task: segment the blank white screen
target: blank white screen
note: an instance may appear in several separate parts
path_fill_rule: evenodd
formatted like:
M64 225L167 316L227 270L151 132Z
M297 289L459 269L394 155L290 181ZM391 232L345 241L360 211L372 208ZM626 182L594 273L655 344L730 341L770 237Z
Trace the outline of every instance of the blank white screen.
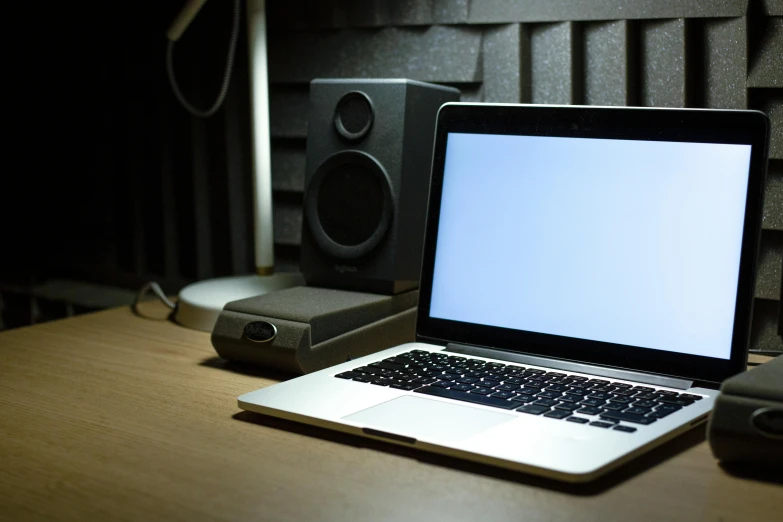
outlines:
M727 359L730 355L751 146L743 145L566 138L449 133L448 137L430 311L431 317Z

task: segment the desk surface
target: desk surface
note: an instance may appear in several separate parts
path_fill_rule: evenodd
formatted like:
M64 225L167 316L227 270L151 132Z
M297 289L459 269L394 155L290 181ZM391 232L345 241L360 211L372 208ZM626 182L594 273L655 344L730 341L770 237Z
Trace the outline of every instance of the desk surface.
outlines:
M180 520L190 522L205 520L526 520L635 521L641 519L767 521L783 508L783 486L730 475L717 465L704 439L704 429L694 430L631 463L596 483L574 487L522 474L504 471L239 411L235 399L239 394L275 383L280 377L237 370L216 358L207 333L191 331L169 322L139 319L123 308L0 333L0 520Z

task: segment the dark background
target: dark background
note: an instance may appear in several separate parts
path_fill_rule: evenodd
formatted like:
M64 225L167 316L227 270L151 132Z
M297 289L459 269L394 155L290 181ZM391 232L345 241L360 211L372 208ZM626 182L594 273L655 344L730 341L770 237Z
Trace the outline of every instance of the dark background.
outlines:
M253 272L247 59L244 7L233 75L225 105L210 119L192 118L174 99L165 72L165 31L184 1L58 2L18 6L6 14L6 24L20 31L6 42L7 142L0 197L0 330L130 302L135 290L148 280L158 280L169 294L196 279ZM783 268L783 53L783 0L645 0L549 0L545 3L531 0L271 0L267 2L276 260L278 270L295 270L299 262L309 80L318 77L406 77L459 87L465 101L735 108L758 108L771 115L773 130L753 328L752 349L783 351L783 341L776 335ZM232 1L211 0L174 49L176 73L183 91L195 105L208 107L219 89L230 32Z

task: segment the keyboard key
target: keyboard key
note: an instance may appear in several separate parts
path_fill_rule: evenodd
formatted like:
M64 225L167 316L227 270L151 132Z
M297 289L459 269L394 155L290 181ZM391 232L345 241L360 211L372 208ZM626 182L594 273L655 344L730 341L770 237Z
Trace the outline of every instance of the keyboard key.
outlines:
M507 377L503 380L505 384L511 384L520 385L524 383L525 379L518 377Z
M611 384L617 389L631 389L632 387L632 385L624 383L622 383L612 382Z
M637 428L621 425L617 425L613 427L613 430L618 431L629 433L633 433L633 432L637 431Z
M589 380L587 377L575 375L571 375L568 377L572 379L575 381L581 382L585 382Z
M412 382L424 385L427 384L431 384L436 382L437 380L433 378L429 377L420 377L412 380Z
M574 396L581 397L585 396L589 394L589 391L584 389L568 389L565 393L565 395L569 395Z
M520 394L514 399L525 403L533 402L537 398L533 396L528 394Z
M550 410L550 408L546 406L534 404L529 404L521 407L516 410L522 412L535 415L539 415Z
M350 371L348 371L335 375L335 377L343 379L352 379L355 377L361 376L362 374L358 372Z
M645 408L651 408L657 404L655 401L647 400L639 400L630 405L634 407Z
M442 388L448 388L454 384L452 382L444 381L438 381L433 383L432 382L431 386Z
M467 384L456 384L449 387L453 390L465 392L469 391L475 388L474 387L474 386Z
M520 387L517 385L504 383L493 388L496 390L501 391L514 391L519 389Z
M575 403L581 400L583 398L580 396L568 395L564 395L556 399L562 402L573 403Z
M587 389L591 391L592 392L608 392L613 390L614 389L612 386L608 385L595 385L597 386L592 386Z
M579 413L587 415L596 415L603 412L600 408L589 406L585 406L580 409L575 412L575 413Z
M504 400L498 398L463 392L451 389L446 389L426 386L413 391L417 393L468 402L510 410L519 406L520 402Z
M694 403L694 401L690 399L678 397L669 397L665 396L658 399L658 401L664 404L667 404L681 406L686 406L690 405Z
M680 398L689 399L695 401L702 400L703 398L702 396L690 394L682 393L684 394L680 394Z
M537 394L536 395L537 397L553 399L561 396L562 394L561 392L544 390Z
M656 390L656 391L659 395L671 397L676 397L680 395L676 392L665 390Z
M500 385L502 383L501 382L494 380L492 380L482 379L482 381L476 384L484 387L493 388Z
M510 391L497 391L489 396L493 397L497 397L503 399L509 399L517 396L514 392Z
M389 370L400 370L406 368L402 365L396 364L383 361L379 361L381 362L371 363L369 366L376 368L384 369Z
M636 400L654 400L658 398L659 397L657 393L651 392L640 392L632 397ZM617 392L616 395L618 395Z
M671 414L677 410L665 410L661 411L657 410L648 414L647 417L658 419L663 418Z
M587 382L597 384L608 384L609 382L610 381L599 379L591 379Z
M612 411L620 411L626 408L626 405L617 403L610 402L606 404L601 406L602 409Z
M361 375L361 376L354 377L352 380L358 382L367 383L371 383L372 380L372 376Z
M569 411L573 411L580 408L581 406L576 404L566 403L562 403L562 402L559 404L554 406L555 409L560 410Z
M632 407L624 410L622 410L626 413L636 414L641 415L646 415L646 414L651 412L651 408Z
M587 398L597 399L606 401L614 396L607 392L596 392L588 395L587 394Z
M542 388L532 387L528 385L524 385L520 391L523 393L525 393L533 395L540 393L541 389Z
M493 391L492 389L483 387L478 387L471 390L470 389L470 393L473 393L483 395L489 395L494 392Z
M545 417L557 419L562 419L567 417L571 415L571 412L566 410L555 409L544 414L543 416Z
M601 399L596 399L586 398L581 401L578 403L584 406L590 406L595 407L603 405L607 402L606 401Z
M647 425L656 421L656 418L642 416L637 414L620 412L609 411L605 411L600 414L602 419L613 419L619 421L624 421L638 424Z
M421 386L420 384L406 383L395 383L390 385L390 389L391 388L410 391Z
M572 416L567 418L566 417L566 421L573 422L581 424L585 424L589 422L589 419L582 417Z
M540 398L534 402L533 403L534 405L538 405L545 406L548 408L557 404L558 404L558 401L553 399L545 398Z
M634 390L646 392L652 392L653 390L653 388L642 386L637 386L633 387Z
M382 386L386 386L390 385L393 381L390 379L385 378L381 377L381 378L372 379L371 384Z
M666 411L673 412L682 409L682 407L677 405L663 404L661 404L654 409L657 411Z
M609 428L613 426L613 424L611 423L599 421L594 421L588 425L603 428Z
M611 393L616 396L634 396L638 393L637 392L631 389L621 388L620 389L616 389L612 392Z
M472 384L477 382L481 380L480 379L476 377L462 377L464 378L457 379L456 382L463 384Z
M628 404L634 401L633 400L633 399L623 396L616 396L608 400L612 402L620 404Z
M551 382L545 387L545 391L549 391L564 392L567 390L567 386L560 384L551 384Z

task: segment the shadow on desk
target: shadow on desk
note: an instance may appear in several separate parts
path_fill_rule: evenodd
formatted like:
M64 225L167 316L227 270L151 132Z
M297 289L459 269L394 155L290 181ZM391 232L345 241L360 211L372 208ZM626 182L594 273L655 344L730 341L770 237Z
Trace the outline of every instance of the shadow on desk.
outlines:
M705 441L705 431L703 427L691 430L653 450L638 457L592 482L581 484L571 484L532 475L427 452L410 447L406 447L313 426L252 412L243 411L231 416L237 420L247 422L355 447L382 451L417 460L426 463L450 468L536 487L550 489L581 496L590 496L600 494Z
M204 360L198 364L201 366L208 367L232 372L233 373L278 381L285 381L297 377L297 375L287 373L274 369L260 367L226 360L216 356Z

